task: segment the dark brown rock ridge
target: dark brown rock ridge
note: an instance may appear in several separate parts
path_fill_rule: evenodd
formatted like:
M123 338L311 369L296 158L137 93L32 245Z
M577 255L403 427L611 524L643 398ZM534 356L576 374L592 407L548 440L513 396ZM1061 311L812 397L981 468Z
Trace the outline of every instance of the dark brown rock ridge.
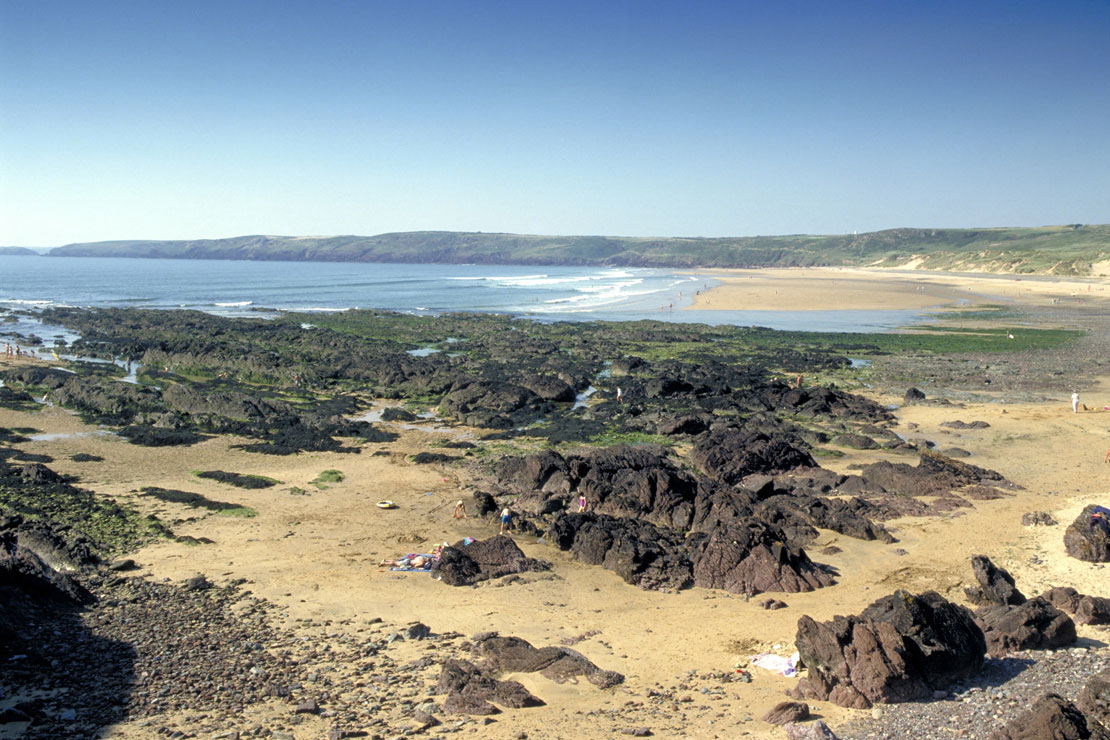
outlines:
M796 642L802 664L810 670L792 693L797 698L825 699L849 708L866 708L876 703L904 702L926 697L955 680L974 675L982 667L986 646L983 636L967 609L949 602L933 591L914 596L902 590L874 602L858 616L837 616L832 621L820 623L805 615L799 621Z

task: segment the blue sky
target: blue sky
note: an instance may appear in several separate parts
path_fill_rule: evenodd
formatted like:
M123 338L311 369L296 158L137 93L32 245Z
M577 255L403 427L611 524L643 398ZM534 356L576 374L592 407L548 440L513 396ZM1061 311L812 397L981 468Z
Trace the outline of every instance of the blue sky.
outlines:
M0 244L38 246L109 239L222 237L244 234L362 234L427 229L579 234L704 236L865 231L902 226L950 227L1110 222L1110 3L1106 2L593 2L68 2L0 0Z

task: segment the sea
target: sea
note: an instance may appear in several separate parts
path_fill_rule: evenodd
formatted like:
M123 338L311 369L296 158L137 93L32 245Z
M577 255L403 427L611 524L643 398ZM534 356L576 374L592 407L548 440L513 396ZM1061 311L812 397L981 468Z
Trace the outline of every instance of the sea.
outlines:
M332 312L353 309L383 309L419 315L435 315L450 312L498 312L542 321L639 320L845 332L889 331L925 320L928 314L914 310L736 311L687 309L696 293L718 284L712 275L653 268L298 262L104 258L0 255L0 308L18 320L0 324L0 333L33 329L34 320L23 312L53 306L191 309L227 316L273 316L273 311Z

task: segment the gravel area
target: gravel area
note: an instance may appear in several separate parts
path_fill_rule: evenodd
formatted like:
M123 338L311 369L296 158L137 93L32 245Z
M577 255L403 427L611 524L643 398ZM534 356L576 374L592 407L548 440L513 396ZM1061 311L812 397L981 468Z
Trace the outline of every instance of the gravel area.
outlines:
M834 729L841 740L949 740L956 738L983 740L993 731L1012 721L1044 694L1052 692L1074 701L1090 677L1110 667L1110 647L1091 648L1079 647L1055 651L1030 651L1018 652L1000 659L987 659L982 674L970 683L953 686L948 696L940 700L881 706L873 711L869 718L838 726Z

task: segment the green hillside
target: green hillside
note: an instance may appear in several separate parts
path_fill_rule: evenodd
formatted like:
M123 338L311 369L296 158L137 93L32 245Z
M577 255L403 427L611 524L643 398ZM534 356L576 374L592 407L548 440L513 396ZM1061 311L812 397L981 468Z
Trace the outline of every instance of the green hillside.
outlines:
M736 267L840 265L915 266L928 269L1076 275L1091 275L1093 264L1110 258L1110 225L1071 225L1034 228L953 229L897 229L853 235L806 235L700 238L646 238L590 236L550 236L471 232L411 232L361 236L304 237L250 236L208 240L170 241L119 241L72 244L51 250L50 256L85 256L208 259L368 262L593 265L676 267Z

